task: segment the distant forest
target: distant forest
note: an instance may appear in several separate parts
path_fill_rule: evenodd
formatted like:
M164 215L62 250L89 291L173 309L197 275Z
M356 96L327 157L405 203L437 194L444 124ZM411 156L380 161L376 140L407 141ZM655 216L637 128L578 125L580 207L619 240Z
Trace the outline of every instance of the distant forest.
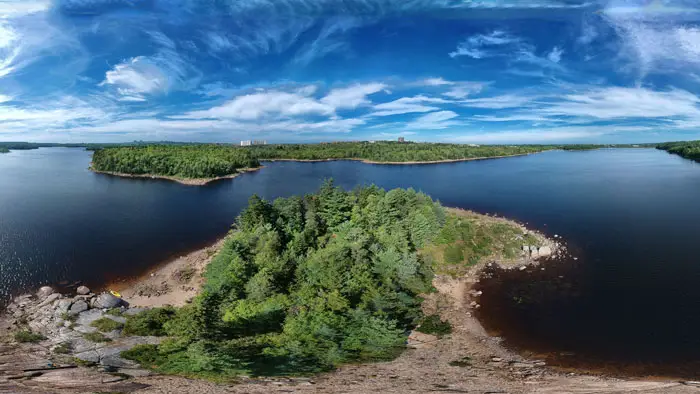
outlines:
M686 141L684 142L674 142L664 143L657 145L657 149L661 149L673 154L676 154L684 158L700 162L700 141Z
M566 146L532 145L510 146L502 145L477 146L473 145L421 143L375 142L341 142L322 144L285 144L242 147L220 144L179 145L178 144L111 147L97 148L93 158L92 168L97 171L168 176L184 178L211 178L235 173L238 169L258 166L260 160L318 160L353 159L384 163L424 162L484 158L528 154L554 149L580 150L601 148L601 145L570 145Z
M250 150L218 145L152 145L140 147L127 147L100 149L94 152L92 166L95 170L139 175L144 174L168 176L188 179L195 178L209 178L235 174L239 169L259 167L259 163Z

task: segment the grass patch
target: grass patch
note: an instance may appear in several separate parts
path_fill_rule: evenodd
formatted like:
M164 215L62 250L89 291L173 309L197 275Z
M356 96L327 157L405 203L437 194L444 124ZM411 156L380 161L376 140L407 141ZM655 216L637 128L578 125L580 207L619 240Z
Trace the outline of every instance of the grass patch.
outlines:
M138 336L165 336L166 334L165 330L163 327L165 323L173 319L176 313L174 308L170 307L164 307L162 308L153 308L132 316L128 316L124 328L123 332L125 335Z
M61 319L65 321L74 322L78 319L78 315L76 314L70 314L66 312L63 312L61 315Z
M123 309L119 307L114 307L116 308L111 308L106 311L105 314L118 317L122 317L124 315L124 311Z
M63 342L53 348L53 353L58 354L68 354L72 351L72 347L70 343L68 342Z
M108 332L120 329L123 327L123 324L111 319L106 317L101 318L94 321L89 325L96 328L102 332Z
M88 340L94 342L110 342L113 340L105 336L101 333L97 332L91 332L93 333L89 333L83 334L83 337Z
M95 365L95 363L77 358L78 357L74 357L73 359L73 363L79 366L88 367Z
M451 324L447 321L441 320L440 316L436 314L427 316L421 321L420 326L416 330L422 333L427 334L434 335L440 337L452 333L452 328Z
M17 342L24 343L36 343L46 339L43 335L33 332L29 330L21 330L14 333L14 338Z

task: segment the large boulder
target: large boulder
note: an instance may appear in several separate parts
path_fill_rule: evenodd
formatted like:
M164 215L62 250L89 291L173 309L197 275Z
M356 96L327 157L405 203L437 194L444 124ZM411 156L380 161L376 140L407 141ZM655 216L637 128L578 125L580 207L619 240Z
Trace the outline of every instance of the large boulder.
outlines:
M114 308L121 305L123 301L119 298L110 293L106 293L106 292L101 294L94 299L94 307L99 308L104 308L108 309L110 308Z
M55 292L53 288L49 286L43 286L37 291L36 296L41 300L45 299L46 298Z
M548 246L541 246L538 251L540 257L546 257L551 255L552 253L552 249Z
M78 295L86 295L90 293L90 289L88 287L84 286L79 286L76 291Z
M87 303L83 300L77 300L76 302L71 305L69 311L67 312L71 315L77 315L89 309L89 307Z

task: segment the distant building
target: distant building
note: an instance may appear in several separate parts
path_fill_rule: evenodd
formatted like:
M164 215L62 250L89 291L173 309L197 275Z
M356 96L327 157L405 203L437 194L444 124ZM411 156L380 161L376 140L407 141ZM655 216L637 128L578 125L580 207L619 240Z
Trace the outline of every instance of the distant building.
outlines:
M399 137L398 140L399 143L403 143L405 142L405 138L403 137Z
M265 140L243 140L240 142L240 146L263 145L267 145L267 141Z

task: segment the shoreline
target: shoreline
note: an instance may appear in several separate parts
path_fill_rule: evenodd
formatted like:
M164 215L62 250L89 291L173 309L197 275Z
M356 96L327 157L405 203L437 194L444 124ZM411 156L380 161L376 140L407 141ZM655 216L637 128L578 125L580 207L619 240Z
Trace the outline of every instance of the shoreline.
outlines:
M192 186L203 186L216 181L226 179L232 179L249 172L257 171L265 167L263 166L258 167L237 169L238 173L210 178L181 178L173 176L146 174L133 174L96 170L91 167L88 169L94 173L125 178L159 179L172 181L183 185Z
M119 292L126 301L133 307L155 307L169 305L178 307L186 304L199 293L204 283L203 275L206 268L223 244L228 234L212 243L179 256L152 266L142 275L117 281L106 285L105 289L113 289Z
M526 156L546 152L545 151L499 156L452 159L429 161L383 162L357 158L340 158L318 159L261 159L260 162L305 162L310 163L340 161L358 161L365 164L386 165L430 165L461 162L497 159ZM264 165L258 167L237 169L238 173L210 178L181 178L172 176L149 174L133 174L109 171L105 171L95 170L91 165L88 169L93 173L125 178L159 179L172 181L181 184L191 186L203 186L219 180L232 179L249 172L254 172L263 169Z

